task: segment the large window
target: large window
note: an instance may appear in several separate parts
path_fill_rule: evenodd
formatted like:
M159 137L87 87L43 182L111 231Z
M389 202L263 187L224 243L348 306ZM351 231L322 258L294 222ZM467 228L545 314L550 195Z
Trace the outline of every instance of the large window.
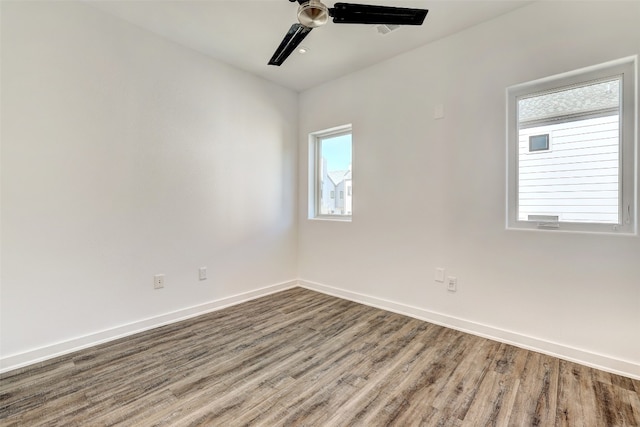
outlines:
M351 125L347 125L310 134L310 171L309 188L310 192L309 217L330 219L349 220L352 214L352 142Z
M512 228L629 233L636 233L635 178L637 161L636 142L636 58L634 57L508 88L508 198L507 227Z

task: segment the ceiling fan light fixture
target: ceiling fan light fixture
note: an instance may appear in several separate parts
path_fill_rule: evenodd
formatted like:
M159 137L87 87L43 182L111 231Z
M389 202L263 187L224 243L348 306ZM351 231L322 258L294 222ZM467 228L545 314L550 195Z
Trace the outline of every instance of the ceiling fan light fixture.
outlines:
M315 28L326 24L329 18L329 12L327 7L319 0L309 0L309 1L300 5L298 11L298 21L304 26L310 28Z
M386 35L400 28L401 27L400 25L390 24L382 24L376 26L377 32L381 35Z

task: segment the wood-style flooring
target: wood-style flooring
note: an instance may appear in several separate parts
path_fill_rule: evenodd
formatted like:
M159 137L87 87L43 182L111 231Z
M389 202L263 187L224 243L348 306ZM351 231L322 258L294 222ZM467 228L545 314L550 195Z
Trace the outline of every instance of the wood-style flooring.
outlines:
M441 426L640 426L640 382L525 350L301 288L295 288L212 313L101 345L0 376L0 426L13 426Z

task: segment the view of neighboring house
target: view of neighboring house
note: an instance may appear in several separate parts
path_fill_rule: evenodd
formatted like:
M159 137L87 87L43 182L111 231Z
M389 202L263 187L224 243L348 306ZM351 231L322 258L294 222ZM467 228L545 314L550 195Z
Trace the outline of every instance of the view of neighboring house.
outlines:
M518 102L519 131L518 220L537 220L541 216L560 222L584 222L617 223L619 208L619 118L620 88L618 80L611 80L522 99Z
M329 170L327 161L324 157L322 160L321 203L321 214L328 215L352 215L352 174L351 167L347 170Z

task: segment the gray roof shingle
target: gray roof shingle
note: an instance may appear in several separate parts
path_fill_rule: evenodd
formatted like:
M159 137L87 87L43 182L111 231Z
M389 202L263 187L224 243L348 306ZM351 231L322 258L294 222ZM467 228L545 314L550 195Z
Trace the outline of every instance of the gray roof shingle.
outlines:
M620 101L620 81L616 79L608 81L585 85L520 99L518 103L518 121L523 123L551 118L571 115L593 113L618 108Z

